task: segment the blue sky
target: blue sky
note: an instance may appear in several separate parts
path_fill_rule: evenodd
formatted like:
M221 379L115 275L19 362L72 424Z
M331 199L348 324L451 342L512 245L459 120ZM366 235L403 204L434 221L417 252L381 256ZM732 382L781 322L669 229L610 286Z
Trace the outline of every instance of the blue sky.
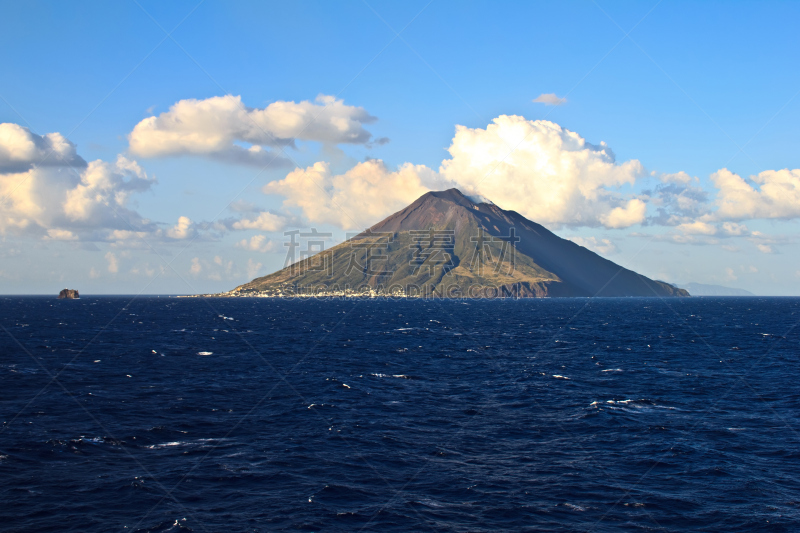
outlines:
M224 2L0 3L0 122L24 128L6 130L42 143L45 134L60 132L77 159L70 168L45 167L39 160L0 175L6 215L0 230L0 293L52 293L68 284L89 293L183 293L225 290L284 265L283 230L315 227L342 239L349 223L332 212L302 206L301 198L316 198L286 176L298 167L297 179L311 179L307 168L325 161L325 194L347 199L343 210L381 218L416 192L443 183L472 188L504 207L512 208L636 271L668 281L714 283L745 288L760 294L800 294L797 248L800 175L796 141L800 138L800 81L796 27L800 6L790 3L568 2L551 5L526 3L376 2L222 3ZM309 102L310 109L327 117L335 100L353 135L366 132L370 139L353 142L307 125L283 152L257 135L232 134L223 150L188 145L196 135L183 129L173 147L172 120L194 127L170 106L192 99L191 116L227 95L240 98L242 108L261 110L272 104ZM476 156L453 154L465 145L484 151L516 131L530 131L512 169L495 172L490 179L467 178L472 170L485 173ZM554 158L588 166L571 177L528 171L540 148ZM104 168L105 197L81 196L91 214L75 215L75 196L92 168ZM258 142L284 165L246 163L238 153ZM353 196L349 182L365 178L390 198L375 202ZM129 137L142 120L163 116L163 122L141 129L139 149ZM568 130L590 145L576 149L558 148ZM536 202L550 187L573 188L548 204ZM753 190L742 198L735 177L710 178L725 167ZM544 93L567 99L561 106L532 101ZM503 115L523 117L520 122L492 122ZM251 118L230 118L233 132ZM270 224L240 223L257 219L263 212ZM401 175L392 174L407 163L417 166ZM384 167L363 165L369 159L382 159ZM117 163L120 154L139 167ZM526 194L509 195L510 184ZM130 235L110 234L126 226ZM62 209L64 217L45 215Z

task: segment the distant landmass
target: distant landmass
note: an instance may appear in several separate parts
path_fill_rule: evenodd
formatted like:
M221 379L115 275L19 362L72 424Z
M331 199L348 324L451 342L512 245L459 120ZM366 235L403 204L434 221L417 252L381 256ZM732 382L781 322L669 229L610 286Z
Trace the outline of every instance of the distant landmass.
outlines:
M330 296L353 295L423 297L625 297L629 296L652 297L690 296L688 292L665 282L657 281L622 267L571 241L559 237L545 228L513 211L507 211L482 198L471 199L455 188L444 191L427 193L407 207L341 244L290 265L277 272L254 280L220 296L292 296L303 295Z
M728 287L718 285L694 283L690 283L684 284L681 286L695 296L755 296L754 294L747 290Z

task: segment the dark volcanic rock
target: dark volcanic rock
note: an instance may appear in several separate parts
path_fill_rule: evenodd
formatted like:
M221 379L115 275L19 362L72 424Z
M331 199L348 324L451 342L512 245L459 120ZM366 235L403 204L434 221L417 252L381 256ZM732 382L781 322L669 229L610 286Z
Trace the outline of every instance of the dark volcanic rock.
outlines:
M447 297L641 296L646 297L689 296L688 292L666 283L654 280L622 267L573 242L559 237L542 226L512 211L506 211L489 202L476 203L456 189L427 193L410 205L348 241L268 275L236 288L233 293L243 294L287 295L304 293L325 294L347 292Z
M79 297L79 293L77 290L69 289L62 289L59 294L58 299L78 299Z

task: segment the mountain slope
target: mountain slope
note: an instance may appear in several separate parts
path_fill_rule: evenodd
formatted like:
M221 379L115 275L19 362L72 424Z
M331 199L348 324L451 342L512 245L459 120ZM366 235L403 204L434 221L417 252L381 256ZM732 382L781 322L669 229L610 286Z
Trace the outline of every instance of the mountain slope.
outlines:
M456 189L427 193L410 205L348 241L300 262L236 288L233 292L242 295L256 293L279 295L311 292L327 294L337 291L372 291L382 294L459 297L500 296L536 297L553 296L689 296L686 291L627 270L570 241L560 238L542 226L526 219L516 212L503 210L491 203L476 203Z

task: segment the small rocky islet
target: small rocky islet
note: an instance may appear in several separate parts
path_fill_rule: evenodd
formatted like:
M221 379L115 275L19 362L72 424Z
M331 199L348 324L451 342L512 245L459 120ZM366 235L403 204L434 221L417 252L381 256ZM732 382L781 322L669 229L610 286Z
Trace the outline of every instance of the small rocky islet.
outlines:
M66 289L61 290L58 296L58 299L78 299L80 298L78 290L64 288Z

